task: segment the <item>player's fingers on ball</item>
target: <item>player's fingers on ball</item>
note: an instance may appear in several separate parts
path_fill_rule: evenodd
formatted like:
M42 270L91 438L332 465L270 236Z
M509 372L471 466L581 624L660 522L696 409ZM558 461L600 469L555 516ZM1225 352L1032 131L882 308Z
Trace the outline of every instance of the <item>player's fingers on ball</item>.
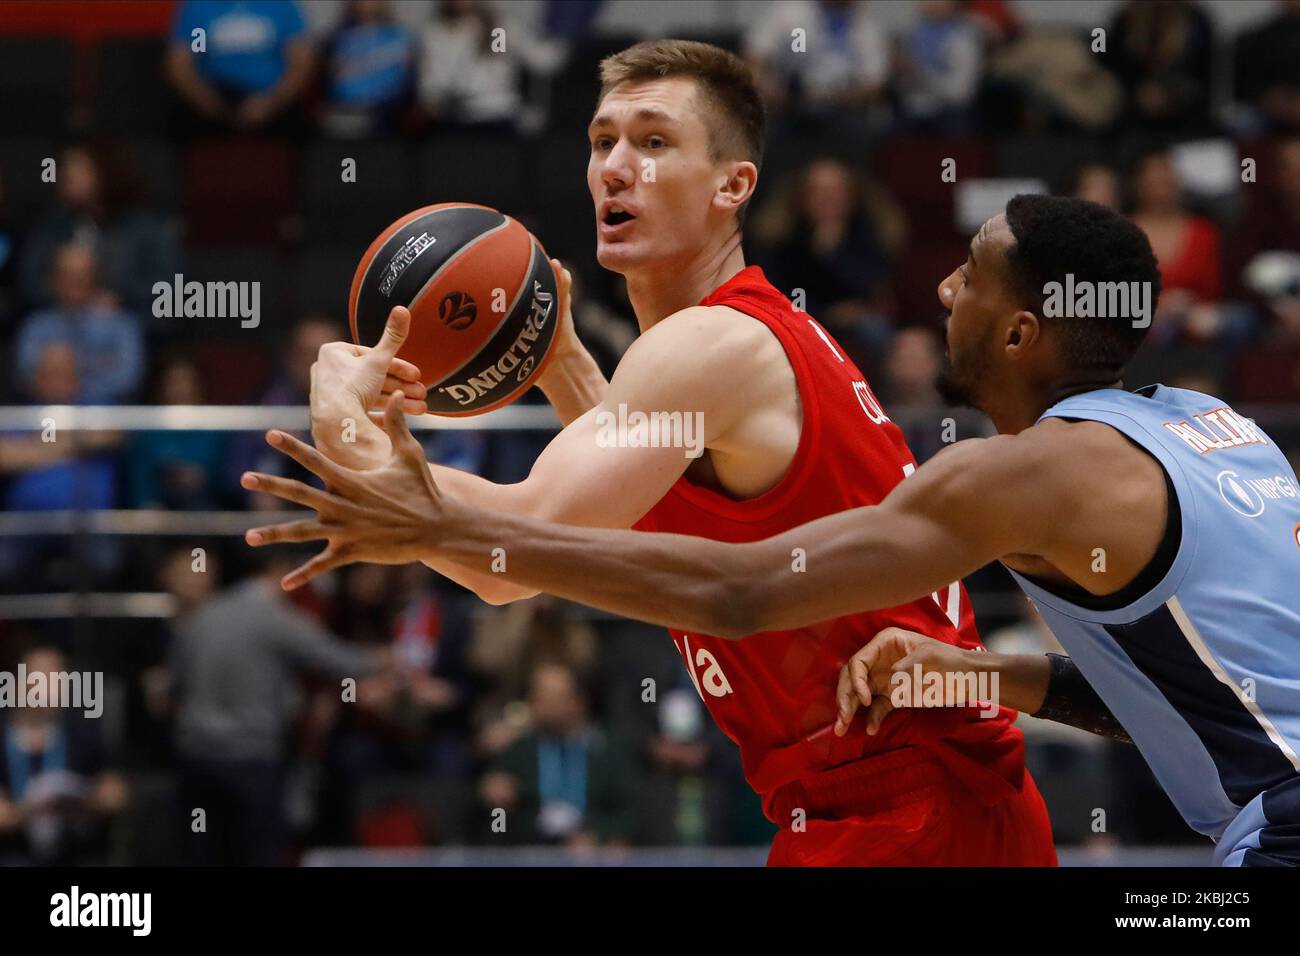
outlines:
M390 361L406 339L410 326L411 318L408 308L401 306L395 306L390 312L385 327L384 332L374 351L380 355L386 363Z
M293 479L253 472L245 472L241 478L241 486L246 489L267 493L279 498L308 507L319 509L329 504L329 497L323 492Z
M406 382L419 382L421 377L420 369L414 364L406 360L394 357L389 364L388 375L402 380Z
M384 376L384 384L383 391L388 392L401 392L408 398L422 398L430 393L423 382L413 381L409 379L400 378L390 373Z
M328 532L324 524L316 519L307 520L251 529L244 534L246 543L254 547L280 543L293 543L328 538Z
M390 395L395 394L389 390L381 394L376 402L367 408L367 414L375 424L383 426L383 415ZM403 411L410 415L422 415L428 413L428 404L425 400L408 398L403 395L402 405Z

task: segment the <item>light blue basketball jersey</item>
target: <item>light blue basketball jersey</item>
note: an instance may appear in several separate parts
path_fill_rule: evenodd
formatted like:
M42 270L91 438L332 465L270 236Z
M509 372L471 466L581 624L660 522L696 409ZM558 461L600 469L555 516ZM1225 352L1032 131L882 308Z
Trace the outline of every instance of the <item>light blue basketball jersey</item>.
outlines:
M1176 496L1181 522L1181 539L1165 576L1119 609L1089 609L1012 572L1084 675L1131 736L1189 826L1217 840L1216 861L1228 864L1300 861L1300 483L1282 451L1259 428L1218 399L1197 392L1158 385L1132 392L1108 388L1072 396L1050 407L1040 418L1095 420L1112 426L1161 462Z

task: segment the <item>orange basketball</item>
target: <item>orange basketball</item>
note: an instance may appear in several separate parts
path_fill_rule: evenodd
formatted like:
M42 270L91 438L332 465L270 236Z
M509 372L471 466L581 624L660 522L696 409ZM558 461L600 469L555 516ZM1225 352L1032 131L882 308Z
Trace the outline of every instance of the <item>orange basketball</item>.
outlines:
M554 275L541 243L516 220L490 207L463 203L444 203L415 210L390 225L369 246L356 268L349 298L349 319L354 342L374 347L394 306L405 305L412 315L411 331L398 355L420 367L431 413L452 416L476 415L510 403L530 387L547 361L558 318L558 298Z

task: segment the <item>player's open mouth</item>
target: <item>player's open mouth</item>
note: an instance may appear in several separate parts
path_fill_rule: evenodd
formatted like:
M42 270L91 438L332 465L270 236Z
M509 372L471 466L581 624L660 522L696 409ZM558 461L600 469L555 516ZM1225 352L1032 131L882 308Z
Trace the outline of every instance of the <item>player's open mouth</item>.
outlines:
M637 218L625 210L615 207L607 211L603 219L603 223L610 226L618 226Z

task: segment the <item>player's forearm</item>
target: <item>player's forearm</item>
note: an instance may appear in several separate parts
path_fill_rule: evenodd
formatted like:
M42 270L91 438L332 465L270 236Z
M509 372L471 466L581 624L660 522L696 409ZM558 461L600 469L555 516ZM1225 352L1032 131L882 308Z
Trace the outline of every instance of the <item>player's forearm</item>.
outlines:
M563 425L567 426L602 401L608 385L604 375L588 351L579 345L554 356L537 383L559 416Z
M997 676L998 704L1041 719L1050 720L1130 744L1131 738L1083 676L1071 658L1062 655L1020 654L1013 655L968 651L964 654L974 673L985 673Z
M426 566L472 591L482 600L492 605L500 605L536 596L537 590L509 580L499 574L492 573L492 562L477 564L473 567L445 556L432 553L421 562ZM499 485L475 475L445 466L430 463L429 468L439 486L460 500L474 503L482 507L511 510L523 506L516 486Z
M430 555L476 570L482 569L514 584L545 592L610 612L664 626L722 636L740 636L744 610L733 604L744 601L743 547L690 536L626 532L549 523L522 515L482 510L449 500L442 518L430 528Z
M954 564L933 557L941 551L922 537L918 545L900 544L912 527L859 509L833 515L769 539L743 544L720 542L693 535L642 533L576 527L477 509L449 500L442 515L429 530L433 552L471 568L483 566L493 549L501 549L500 574L508 580L614 613L666 626L728 638L806 626L848 614L898 605L925 595L959 577Z
M968 650L965 654L973 673L983 673L997 677L998 700L994 703L1031 715L1041 708L1048 686L1050 670L1048 659L1042 655L1011 655Z

